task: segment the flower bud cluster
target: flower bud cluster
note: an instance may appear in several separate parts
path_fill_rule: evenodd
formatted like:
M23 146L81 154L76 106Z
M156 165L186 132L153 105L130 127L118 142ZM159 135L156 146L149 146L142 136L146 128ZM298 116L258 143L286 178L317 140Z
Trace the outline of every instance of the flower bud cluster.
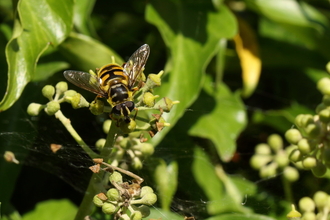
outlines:
M150 156L154 153L154 148L152 144L144 142L141 142L140 138L135 136L138 133L132 133L126 137L120 136L117 137L114 147L115 150L112 151L112 156L113 160L111 164L114 166L119 166L121 167L125 165L129 164L135 169L142 169L143 165L143 160ZM96 143L97 149L101 151L104 146L106 139L99 139ZM105 134L109 131L110 126L112 122L111 120L105 120L103 127ZM126 162L120 162L124 160Z
M315 177L320 177L324 176L330 166L330 134L329 136L330 127L330 78L323 78L318 82L317 86L319 90L323 95L322 103L317 106L315 115L307 114L300 114L295 119L296 128L289 129L285 134L286 138L291 145L292 151L289 158L296 166L307 170L311 170Z
M152 188L148 186L141 187L139 183L131 183L123 182L122 175L118 172L113 172L109 177L109 181L113 187L109 189L106 193L100 193L94 196L93 201L96 206L101 207L104 213L110 215L115 215L121 219L134 220L139 220L148 217L150 214L150 210L148 206L152 205L157 201L157 197Z
M259 174L261 178L266 178L274 176L278 173L283 173L284 176L288 181L293 182L299 179L299 174L296 168L289 166L289 161L288 156L291 150L288 148L284 149L283 145L283 141L281 137L277 134L273 134L268 137L267 143L262 143L257 145L255 149L255 153L252 157L250 161L251 167L257 170L259 170Z
M308 197L304 197L300 199L299 204L299 208L302 213L302 219L308 220L319 219L328 219L328 216L330 208L330 195L322 191L318 191L314 194L313 198Z
M67 102L71 104L73 108L78 109L76 108L88 107L89 103L82 96L82 95L72 90L68 90L68 86L66 82L58 82L55 87L51 85L47 85L43 87L42 91L42 95L47 98L49 102L45 104L33 103L30 104L27 109L28 114L32 116L36 116L44 109L47 114L49 115L53 115L58 111L60 110L60 104L63 102Z

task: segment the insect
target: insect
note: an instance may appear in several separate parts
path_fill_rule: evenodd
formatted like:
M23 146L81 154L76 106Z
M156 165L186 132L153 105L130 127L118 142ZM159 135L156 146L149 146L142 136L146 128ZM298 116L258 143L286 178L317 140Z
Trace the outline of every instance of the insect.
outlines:
M150 53L150 49L148 45L144 44L133 53L126 63L121 66L117 64L108 64L102 67L97 72L97 76L86 72L70 70L64 71L64 75L67 80L75 85L93 93L97 94L97 97L101 97L106 98L108 102L112 107L110 115L114 114L123 116L126 123L129 123L131 120L129 116L135 107L133 100L133 94L139 89L139 85L141 81L141 74L143 70Z

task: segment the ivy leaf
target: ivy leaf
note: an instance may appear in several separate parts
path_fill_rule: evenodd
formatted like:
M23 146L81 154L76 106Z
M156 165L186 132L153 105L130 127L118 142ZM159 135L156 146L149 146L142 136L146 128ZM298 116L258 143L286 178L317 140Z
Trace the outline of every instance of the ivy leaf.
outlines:
M73 16L73 0L50 0L46 1L42 0L25 0L18 2L18 12L20 20L16 19L14 26L14 33L5 50L8 64L8 82L6 92L0 104L0 111L4 111L14 104L16 100L20 97L26 84L34 77L36 70L36 64L41 55L48 47L53 46L55 47L62 42L71 31Z
M224 5L220 5L217 11L213 6L211 1L171 1L153 0L147 5L146 12L146 19L157 27L161 34L169 50L170 56L169 60L166 65L165 72L168 75L163 76L162 86L155 92L162 97L165 96L173 100L178 100L181 102L173 108L170 114L163 115L166 120L173 125L183 115L185 111L197 98L201 89L206 67L216 52L221 38L229 38L233 37L237 30L237 26L235 18L228 8ZM156 135L152 140L154 144L158 143L167 132L168 128ZM201 14L201 8L204 8Z

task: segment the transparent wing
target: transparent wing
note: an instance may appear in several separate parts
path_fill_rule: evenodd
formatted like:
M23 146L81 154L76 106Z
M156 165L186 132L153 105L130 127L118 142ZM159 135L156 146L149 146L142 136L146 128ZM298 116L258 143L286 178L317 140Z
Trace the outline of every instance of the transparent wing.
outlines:
M150 53L150 49L149 45L145 44L144 44L132 54L128 61L124 64L123 69L124 67L125 72L128 76L129 79L128 86L131 88L135 85L136 81L140 76L142 72Z
M79 87L96 94L101 96L106 97L107 95L101 88L101 79L100 79L97 77L88 73L80 71L68 70L66 71L64 71L64 77L70 82Z

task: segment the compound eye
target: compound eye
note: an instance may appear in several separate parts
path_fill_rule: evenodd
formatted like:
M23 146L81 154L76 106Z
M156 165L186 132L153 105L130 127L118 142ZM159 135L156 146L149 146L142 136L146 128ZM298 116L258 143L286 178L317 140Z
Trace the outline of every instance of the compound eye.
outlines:
M130 101L127 101L125 104L127 108L131 111L135 108L135 106L134 102Z
M120 105L116 105L114 108L113 106L112 113L119 115L121 115L121 110L122 106Z

